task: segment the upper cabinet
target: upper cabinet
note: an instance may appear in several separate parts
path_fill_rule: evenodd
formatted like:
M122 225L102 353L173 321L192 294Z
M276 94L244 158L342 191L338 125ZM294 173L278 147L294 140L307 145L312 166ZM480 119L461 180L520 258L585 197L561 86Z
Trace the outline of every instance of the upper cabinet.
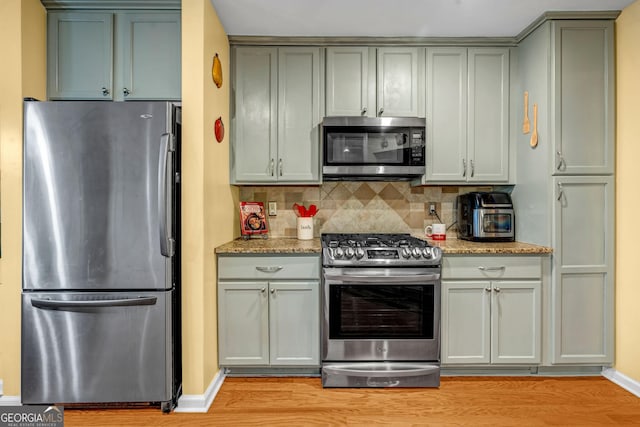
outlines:
M320 168L319 127L321 119L321 48L313 47L236 47L234 51L234 67L232 87L234 95L232 113L233 144L231 151L231 182L239 184L266 183L320 183Z
M48 99L56 100L179 100L181 96L181 20L179 11L110 12L50 11L48 15Z
M559 175L612 174L614 169L614 134L615 130L614 111L614 34L612 21L555 21L551 23L552 77L553 105L549 106L553 112L551 129L554 146L554 174Z
M424 89L422 84L424 73L424 48L408 47L348 47L328 47L326 57L326 116L355 116L424 117Z
M506 183L509 178L508 162L509 158L509 48L499 48L433 47L426 50L426 116L427 120L426 173L423 183Z

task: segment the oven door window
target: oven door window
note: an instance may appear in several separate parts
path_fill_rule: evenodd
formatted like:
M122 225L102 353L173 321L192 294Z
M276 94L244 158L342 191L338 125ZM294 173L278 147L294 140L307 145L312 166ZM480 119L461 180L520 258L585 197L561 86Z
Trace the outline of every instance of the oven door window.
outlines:
M336 131L327 133L325 137L325 165L339 166L344 165L378 165L382 164L395 165L411 164L411 147L408 130L388 132L364 132L360 133Z
M505 213L485 213L483 216L482 223L483 233L510 233L512 221L511 214Z
M331 285L329 289L330 296L329 309L329 335L331 339L400 339L404 338L421 339L434 339L434 312L435 300L434 293L435 285L367 285L363 284L353 285L344 285Z

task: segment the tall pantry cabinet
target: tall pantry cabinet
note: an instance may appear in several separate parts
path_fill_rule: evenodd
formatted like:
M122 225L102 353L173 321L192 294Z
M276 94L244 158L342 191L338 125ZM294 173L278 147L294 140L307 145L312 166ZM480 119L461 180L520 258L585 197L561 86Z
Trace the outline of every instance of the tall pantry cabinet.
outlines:
M512 121L517 165L516 182L512 195L516 211L516 234L519 240L553 247L550 292L545 296L550 320L546 326L547 344L542 364L605 365L613 363L614 211L614 35L613 18L598 20L547 20L526 36L518 46L516 63L519 80L512 88L514 117ZM533 103L537 104L537 122L538 146L530 145L531 135L522 133L525 91L528 91L528 111L533 133Z

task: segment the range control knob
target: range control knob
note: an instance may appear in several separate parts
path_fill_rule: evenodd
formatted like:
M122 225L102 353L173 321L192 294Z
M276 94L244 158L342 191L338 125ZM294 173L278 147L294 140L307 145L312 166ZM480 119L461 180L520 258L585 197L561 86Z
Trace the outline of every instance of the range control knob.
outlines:
M345 257L349 259L353 257L355 253L353 248L349 247L344 252Z
M411 257L411 253L410 249L405 247L401 249L401 253L402 257L407 259Z
M334 253L334 258L338 259L343 257L344 253L343 249L341 248L335 248Z
M360 247L357 247L355 251L355 257L358 259L363 258L365 254L364 250Z
M425 247L422 251L423 257L427 259L429 259L432 257L432 253L430 248L429 247Z
M440 261L439 260L441 259L442 255L442 249L439 247L431 247L432 259Z
M421 252L419 248L414 248L411 252L414 258L420 258L421 254Z

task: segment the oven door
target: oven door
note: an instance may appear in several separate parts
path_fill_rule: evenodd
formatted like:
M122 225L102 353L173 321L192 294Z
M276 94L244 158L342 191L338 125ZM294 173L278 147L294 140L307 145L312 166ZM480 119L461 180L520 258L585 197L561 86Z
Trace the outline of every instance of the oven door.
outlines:
M323 268L323 361L383 361L438 362L440 358L440 268Z
M510 209L495 209L482 208L474 210L473 223L475 237L488 240L494 239L499 240L513 240L514 236L514 212Z

